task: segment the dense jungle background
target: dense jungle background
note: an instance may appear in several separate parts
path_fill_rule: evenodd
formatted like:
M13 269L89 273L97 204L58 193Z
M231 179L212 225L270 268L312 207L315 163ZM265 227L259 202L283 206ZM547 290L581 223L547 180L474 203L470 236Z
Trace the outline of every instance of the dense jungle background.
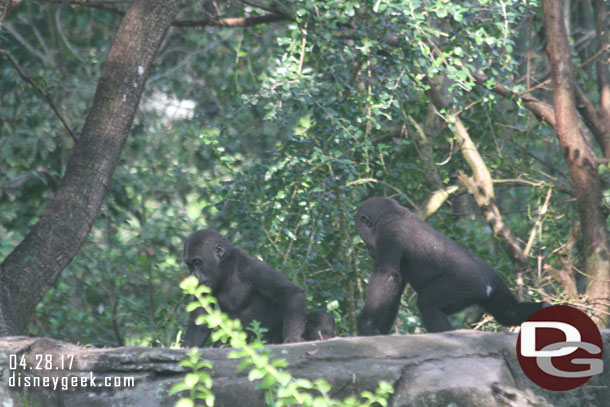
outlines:
M308 309L327 309L337 319L337 335L354 335L372 262L353 228L353 217L360 202L371 196L390 196L425 218L427 222L492 264L521 298L573 304L597 317L600 327L608 324L610 281L607 258L590 254L593 247L608 248L604 232L591 232L581 186L605 220L598 226L607 231L609 188L610 92L608 73L608 4L601 0L566 0L562 18L572 52L562 55L572 64L581 139L596 159L586 181L575 176L553 105L557 98L543 11L539 1L402 1L234 0L223 2L205 0L185 3L167 31L147 72L148 78L117 165L86 239L70 263L51 272L25 333L98 346L132 345L173 346L184 333L187 299L177 285L188 273L182 261L183 239L196 229L210 228L226 235L235 245L259 257L306 289ZM40 220L62 183L69 161L82 134L107 57L131 1L8 1L0 33L0 254L5 282L18 268L9 268L9 255ZM395 328L400 333L422 332L414 292L408 287ZM493 320L472 309L453 316L453 326L492 330L500 328ZM58 253L32 251L28 255L46 264L63 261ZM49 234L70 234L70 227L49 229ZM116 111L104 119L110 123L122 113ZM586 114L597 111L598 127ZM33 265L22 272L36 273Z

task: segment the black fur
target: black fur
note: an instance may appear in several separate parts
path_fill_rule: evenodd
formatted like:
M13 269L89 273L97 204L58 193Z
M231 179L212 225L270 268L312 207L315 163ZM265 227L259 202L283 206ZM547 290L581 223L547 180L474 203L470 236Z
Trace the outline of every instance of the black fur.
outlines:
M510 291L493 268L473 253L437 231L392 199L386 198L372 198L365 201L359 208L355 219L356 231L365 242L368 252L376 261L367 289L366 301L358 322L359 333L363 335L388 334L398 313L401 296L408 282L418 294L418 304L423 324L429 332L447 331L452 329L447 316L475 303L491 314L501 325L518 325L525 321L531 314L549 304L546 303L519 302Z
M223 236L210 230L198 230L186 239L184 247L184 261L192 274L196 276L201 283L210 287L220 309L231 317L239 319L245 329L254 320L258 321L267 331L263 338L269 343L295 342L302 341L305 327L305 303L303 289L294 284L284 275L274 270L267 263L250 256L240 249L235 247ZM201 346L207 341L211 330L205 325L195 325L195 318L203 312L200 308L191 313L185 337L186 347Z
M305 331L303 336L306 341L325 340L334 337L335 321L332 315L324 311L318 310L307 312L306 317L306 324Z

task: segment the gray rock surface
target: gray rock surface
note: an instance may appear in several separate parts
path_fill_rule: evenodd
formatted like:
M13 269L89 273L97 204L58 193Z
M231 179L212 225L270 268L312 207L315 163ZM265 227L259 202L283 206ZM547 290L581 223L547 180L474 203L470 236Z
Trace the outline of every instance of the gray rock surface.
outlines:
M610 407L610 330L604 331L604 372L594 377L580 388L564 392L545 391L534 384L522 373L515 354L516 334L479 332L462 330L441 334L340 338L327 341L270 346L276 356L286 359L293 377L324 378L332 385L332 397L341 398L367 390L374 390L381 379L393 384L395 391L390 400L389 406L430 407L544 406L563 407ZM178 397L168 397L169 389L183 378L185 370L177 364L185 356L185 350L128 347L107 349L90 349L46 338L0 337L0 407L39 406L74 406L99 407L122 406L173 406ZM203 349L203 357L213 362L213 389L218 407L256 407L265 405L262 392L254 390L254 384L247 380L247 372L235 373L239 361L227 358L230 349ZM27 376L11 370L11 360L19 362L23 355L28 364L26 372L29 379L48 380L48 386L23 386ZM106 376L116 380L133 376L135 386L117 386L101 387ZM74 385L66 381L94 375L98 387ZM21 387L9 382L11 374L21 379ZM46 358L53 358L49 369L44 366ZM67 370L70 355L74 355L72 366ZM62 385L69 384L67 390L61 390ZM63 355L64 369L60 369Z

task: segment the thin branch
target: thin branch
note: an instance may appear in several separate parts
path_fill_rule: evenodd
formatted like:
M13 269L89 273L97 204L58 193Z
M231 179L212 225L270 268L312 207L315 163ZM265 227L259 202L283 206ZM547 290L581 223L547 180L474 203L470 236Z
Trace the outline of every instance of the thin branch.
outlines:
M270 14L261 16L245 17L241 17L231 18L233 17L221 18L198 19L190 20L175 20L171 25L185 27L217 26L230 27L248 27L266 23L289 20L290 19L287 15L273 13L275 14Z
M546 184L547 184L547 182L540 180L542 181L531 181L518 178L513 178L515 179L493 179L493 183L496 184L503 184L516 185L516 186L520 185L525 186L540 187Z
M25 81L33 87L38 90L47 101L55 114L59 119L62 123L65 128L76 144L78 140L75 135L58 110L51 98L46 91L37 85L33 80L28 77L18 64L17 62L7 50L0 49L0 55L4 55L14 67L22 78Z
M275 5L271 5L263 4L257 1L251 0L239 0L243 3L269 12L276 13L278 10L276 6Z
M555 128L555 114L553 106L534 97L528 94L519 94L495 82L493 86L490 90L499 95L510 100L516 98L520 99L520 100L526 108L532 112L541 120L546 122ZM473 73L473 77L478 85L484 86L488 79L486 75L480 72Z
M379 183L393 190L398 194L404 197L414 209L418 212L420 209L417 204L410 199L407 195L398 188L384 181L373 178L361 178L347 183L343 188L347 188L351 186L360 184L365 183Z
M580 70L585 67L589 64L594 61L603 54L607 50L603 49L598 51L592 56L576 67L575 70L576 71ZM522 97L526 94L528 94L540 88L551 84L551 77L545 80L532 87L528 87L528 89L520 93Z
M126 11L118 7L105 4L108 3L120 3L118 2L99 2L83 0L84 1L74 0L67 1L70 5L74 5L104 10L112 12L117 14L124 15Z
M603 0L593 0L592 3L595 14L595 24L596 28L598 52L602 53L602 56L596 60L596 67L601 108L600 113L606 123L610 121L610 72L608 68L610 61L610 36L608 28L608 22L607 3Z
M571 271L576 269L573 264L572 256L572 252L578 241L581 232L580 227L580 222L574 222L568 235L566 243L555 249L550 254L558 254L558 260L560 264L560 268L556 268L547 263L541 268L546 272L554 279L561 284L568 296L568 300L575 301L578 297L578 291L575 278L575 274Z
M305 56L307 37L307 30L308 26L306 22L302 30L303 37L302 39L301 50L298 68L297 73L298 76L301 76L303 66L304 62Z
M20 34L12 25L9 21L4 24L4 29L10 33L14 38L18 42L25 48L35 56L42 60L43 64L50 66L54 66L54 62L44 54L39 51L34 47L24 38Z
M539 209L539 213L537 218L530 232L529 238L525 248L523 251L525 256L529 256L529 254L533 246L534 241L536 233L536 231L541 227L543 218L547 212L548 208L548 204L552 193L552 188L549 188L543 205Z
M57 8L54 14L55 27L58 33L59 37L63 43L63 44L70 52L73 56L79 60L79 62L84 63L84 62L78 51L70 42L67 35L65 33L60 19L61 15L62 8Z

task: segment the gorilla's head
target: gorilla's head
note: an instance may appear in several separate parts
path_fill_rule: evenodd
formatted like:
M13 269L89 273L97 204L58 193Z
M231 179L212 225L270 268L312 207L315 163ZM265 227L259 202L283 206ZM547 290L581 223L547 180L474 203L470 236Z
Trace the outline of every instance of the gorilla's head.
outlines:
M186 240L184 246L184 262L188 267L190 272L199 279L200 283L209 286L214 293L222 284L226 277L226 272L224 272L223 264L233 249L231 243L223 236L213 231L207 230L199 230L190 235Z

